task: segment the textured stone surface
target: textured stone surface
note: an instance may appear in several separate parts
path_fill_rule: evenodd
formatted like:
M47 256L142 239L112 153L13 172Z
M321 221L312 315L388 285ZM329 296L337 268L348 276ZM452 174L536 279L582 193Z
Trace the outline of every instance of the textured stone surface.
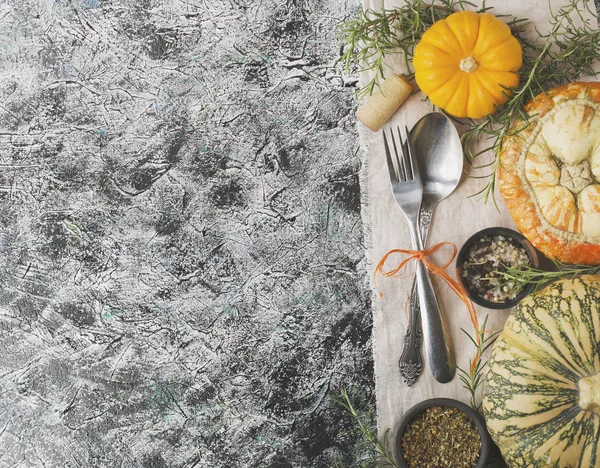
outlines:
M352 81L334 65L339 49L332 28L357 6L341 0L256 1L174 0L7 0L0 4L0 448L1 467L119 467L328 466L338 456L351 463L357 436L341 435L352 424L327 397L346 387L364 388L360 402L369 400L372 380L370 297L364 273L358 178L360 159L353 112Z

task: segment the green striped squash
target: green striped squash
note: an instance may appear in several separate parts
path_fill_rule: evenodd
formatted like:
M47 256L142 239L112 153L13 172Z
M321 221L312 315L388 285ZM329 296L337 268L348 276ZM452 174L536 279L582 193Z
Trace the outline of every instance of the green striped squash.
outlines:
M483 408L489 431L510 468L525 467L581 468L600 467L600 276L587 275L576 279L566 279L552 283L543 290L524 299L508 319L505 327L494 345L488 365L483 401Z

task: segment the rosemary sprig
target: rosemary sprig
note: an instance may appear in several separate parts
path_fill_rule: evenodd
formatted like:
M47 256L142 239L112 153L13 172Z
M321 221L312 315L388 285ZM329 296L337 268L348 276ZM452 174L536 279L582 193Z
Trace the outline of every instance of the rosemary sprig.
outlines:
M337 397L332 397L332 400L346 410L357 423L359 427L359 431L363 436L363 442L357 448L362 450L367 454L371 457L360 466L366 467L391 467L398 468L394 458L385 445L378 440L376 435L373 431L369 424L365 423L355 408L349 395L346 389ZM340 462L336 462L336 468L343 466Z
M600 274L600 265L588 266L590 265L569 265L558 262L554 262L556 269L555 271L550 271L544 270L530 266L519 267L519 269L507 267L502 271L495 271L494 273L502 278L506 282L512 282L524 285L532 284L536 285L536 290L542 286L552 281L563 278L575 278L582 275L591 274Z
M415 46L419 41L423 33L437 20L445 18L454 12L456 8L471 3L454 0L433 0L430 4L424 0L409 0L404 6L380 11L358 9L355 17L346 21L339 26L338 32L344 44L344 52L340 59L344 63L348 73L356 73L369 70L375 71L374 77L356 94L359 100L373 93L383 77L385 69L390 67L384 62L387 55L401 54L407 70L411 69L410 64Z
M523 104L529 99L549 88L578 79L583 75L597 76L592 64L600 58L600 31L595 25L584 19L586 11L591 11L592 0L569 0L567 4L552 14L549 32L542 32L535 28L536 37L532 40L527 40L524 33L533 27L527 19L506 18L507 23L522 46L524 54L520 85L512 89L507 89L508 101L493 114L479 120L455 119L463 128L462 140L467 158L471 163L470 177L487 179L485 186L473 195L487 202L491 196L495 204L496 173L499 166L499 151L504 138L525 128L529 123L529 116L522 109ZM423 34L434 22L468 6L474 7L473 3L457 0L409 0L405 6L379 12L359 9L356 17L345 22L338 28L344 45L344 52L341 58L349 73L371 70L375 72L374 77L358 93L359 100L371 94L379 84L387 65L386 56L402 54L409 79L412 75L411 63L415 46ZM474 141L486 142L484 150L473 153L471 148ZM477 157L492 152L492 161L476 163ZM523 120L523 125L511 131L511 125L517 119ZM490 10L484 5L479 11Z
M461 368L457 367L463 386L470 393L470 404L473 409L481 412L481 403L477 403L477 393L484 377L484 370L487 364L487 360L484 360L484 354L487 350L494 342L500 332L489 333L486 327L489 316L485 316L482 327L476 333L478 336L479 340L472 337L466 330L462 329L469 339L475 346L477 351L474 359L469 361L468 371Z

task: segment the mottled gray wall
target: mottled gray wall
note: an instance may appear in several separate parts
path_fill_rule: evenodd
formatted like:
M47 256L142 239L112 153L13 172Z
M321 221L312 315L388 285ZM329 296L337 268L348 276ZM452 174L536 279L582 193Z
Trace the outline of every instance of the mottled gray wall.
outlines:
M352 425L327 396L353 386L366 402L372 390L370 294L366 283L357 173L360 167L351 78L341 75L333 26L356 8L356 2L339 0L253 1L178 0L5 0L0 6L0 467L113 467L328 466L338 455L350 463L358 436L342 434Z

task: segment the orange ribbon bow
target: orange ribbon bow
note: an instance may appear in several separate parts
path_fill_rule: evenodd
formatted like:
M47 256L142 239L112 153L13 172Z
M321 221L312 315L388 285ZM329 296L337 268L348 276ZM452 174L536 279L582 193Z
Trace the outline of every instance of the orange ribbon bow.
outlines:
M478 320L473 302L469 298L467 293L461 285L448 274L445 270L452 262L456 256L457 252L457 247L453 244L449 242L441 242L428 249L422 250L394 249L387 252L382 258L373 272L375 286L382 298L382 294L377 285L377 272L387 277L404 277L408 275L399 275L406 267L408 263L414 260L423 262L424 266L434 275L441 277L466 306L469 312L472 323L475 329L476 344L481 345L479 337L480 333ZM446 245L453 246L453 253L447 262L441 267L431 262L427 257ZM409 255L396 267L386 272L383 268L389 256L396 253ZM478 358L478 353L473 360L471 372L473 372Z

